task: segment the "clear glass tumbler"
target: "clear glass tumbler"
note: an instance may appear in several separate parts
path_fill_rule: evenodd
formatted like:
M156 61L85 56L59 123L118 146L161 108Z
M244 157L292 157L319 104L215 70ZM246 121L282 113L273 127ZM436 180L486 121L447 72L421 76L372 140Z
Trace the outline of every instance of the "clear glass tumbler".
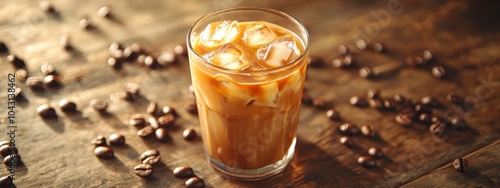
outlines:
M281 172L288 164L294 156L298 119L308 60L309 38L307 31L303 25L294 18L280 11L265 8L247 7L238 7L219 11L207 14L198 20L189 31L187 38L191 77L198 107L198 112L204 146L208 160L212 167L223 174L235 179L248 180L259 180ZM235 55L242 55L234 60Z

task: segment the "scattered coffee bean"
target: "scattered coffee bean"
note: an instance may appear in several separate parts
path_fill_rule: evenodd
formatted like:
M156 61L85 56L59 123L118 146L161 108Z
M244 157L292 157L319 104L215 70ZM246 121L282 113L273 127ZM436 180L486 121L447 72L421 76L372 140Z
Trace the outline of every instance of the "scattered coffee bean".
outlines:
M62 111L65 112L75 112L78 110L76 109L77 105L75 103L67 99L63 99L61 100L60 100L58 104Z
M401 104L405 104L407 100L406 98L400 95L394 95L394 96L393 98L396 103Z
M11 146L8 144L0 146L0 154L4 157L5 157L11 154L18 154L18 151L16 147L15 146Z
M44 11L50 13L55 12L55 10L51 3L47 0L43 0L39 2L39 7Z
M125 138L122 134L116 133L109 135L109 139L110 145L119 146L124 145L125 143Z
M6 145L10 145L10 141L3 140L5 141L0 141L0 146Z
M15 72L15 74L16 78L20 81L26 81L27 77L28 77L28 73L25 69L21 68L22 69L17 69Z
M164 106L162 109L162 111L164 115L169 114L173 114L171 115L177 116L177 112L176 111L173 107L169 106Z
M451 127L451 129L456 130L461 130L467 127L467 123L465 122L466 121L460 118L458 118L454 117L456 118L452 118L450 123Z
M4 161L3 161L6 166L10 166L12 164L18 165L22 164L22 162L21 158L19 154L9 154L11 155L7 155L4 159Z
M355 124L348 123L344 123L339 126L339 132L344 135L352 136L356 135L360 132L358 128Z
M364 66L362 67L358 70L359 77L360 76L363 78L370 78L372 75L372 69L366 66Z
M397 122L402 125L407 127L410 126L411 126L412 122L412 121L408 116L400 114L398 114L398 116L397 114L395 118L396 122Z
M140 155L140 159L141 163L146 164L154 165L155 164L161 160L160 153L158 150L151 149L144 152Z
M450 92L446 97L447 100L453 104L458 105L463 105L464 103L464 98L460 95L456 93L452 92Z
M157 121L159 125L159 127L169 127L173 126L176 119L176 116L170 113L163 115L159 117Z
M427 113L423 113L419 115L419 120L423 123L427 124L431 123L431 115Z
M421 65L425 64L425 61L420 57L418 56L413 59L415 60L413 60L416 65Z
M54 88L60 86L60 84L56 76L52 75L48 75L44 77L42 81L43 85L48 88Z
M308 94L304 92L303 91L301 98L301 103L305 105L309 105L308 106L312 105L313 101L313 98Z
M352 147L354 144L354 143L351 138L346 136L342 136L339 141L340 141L340 143L348 147Z
M188 188L202 188L206 185L205 184L204 180L198 177L192 177L190 178L185 182L185 186Z
M405 64L406 64L411 67L417 66L416 65L416 64L413 58L411 57L407 57L405 60Z
M156 118L154 117L149 117L148 120L149 125L154 129L158 129L160 126Z
M326 101L322 100L323 99L319 99L315 98L317 99L313 99L312 103L313 107L314 107L320 110L324 110L329 108L329 106Z
M369 148L368 153L371 157L377 158L381 158L384 155L382 150L378 148L374 147L370 147L372 148Z
M136 114L132 116L131 117L129 121L129 124L132 126L134 126L138 128L141 128L145 126L146 125L146 121L144 117L145 116L143 116L139 114Z
M381 100L379 99L369 99L368 102L370 107L371 107L378 110L383 110L384 108L384 107Z
M392 102L389 100L382 100L382 104L384 109L389 110L394 110L396 109L396 105Z
M373 126L371 125L363 125L361 128L361 133L366 136L370 137L374 137L376 134L376 132Z
M59 42L60 47L61 47L66 50L69 50L73 49L69 35L65 34L63 34L60 39Z
M424 97L419 101L423 104L430 107L434 107L435 108L440 106L440 104L438 100L433 97L429 96L426 96Z
M108 146L99 146L95 148L94 153L98 158L105 159L109 159L114 158L114 153L112 149Z
M432 75L437 78L443 78L445 76L446 72L444 68L444 67L441 66L441 65L437 65L433 67L431 71Z
M0 177L0 187L7 187L15 185L13 184L13 180L11 176L2 176L4 177Z
M163 142L168 141L170 136L169 136L168 132L165 127L161 127L157 129L156 128L155 133L156 139Z
M155 130L152 126L146 126L144 127L139 130L138 129L137 135L143 138L147 137L153 134Z
M137 96L139 94L140 88L139 84L131 82L127 82L123 84L122 89L133 96Z
M79 23L79 27L86 30L90 29L91 25L90 19L86 17L84 17L80 19Z
M158 106L156 102L151 101L148 105L148 108L147 106L146 111L148 114L155 115L158 110Z
M117 42L112 42L109 47L108 49L108 53L111 55L114 51L121 50L123 50L123 47L121 43Z
M114 69L115 70L119 70L122 66L121 62L119 61L114 57L109 57L107 61L108 66Z
M56 74L55 66L53 64L46 62L42 64L40 68L42 73L46 75L51 75Z
M184 130L183 133L183 137L184 139L189 141L194 139L196 136L196 132L195 130L191 128L188 128Z
M158 63L152 56L148 55L147 55L144 60L144 64L147 66L152 69L156 69L158 67Z
M350 99L350 104L358 107L363 107L367 106L368 103L364 97L356 96L352 96Z
M331 119L329 120L333 120L335 121L340 120L340 113L337 111L333 109L330 109L326 111L326 114L327 118Z
M9 51L7 46L4 42L0 41L0 54L4 53L8 53Z
M144 178L151 176L153 173L153 169L152 165L148 164L139 164L135 166L134 167L134 173L138 176Z
M423 113L432 114L432 109L426 106L421 104L418 104L414 106L414 108L417 113L416 115L419 115Z
M466 159L460 158L458 158L453 161L453 167L459 172L464 172L468 171L469 167L468 162Z
M104 6L100 7L97 13L98 16L103 17L110 17L111 15L111 11L109 7L107 6Z
M347 55L348 53L348 48L344 45L339 45L337 49L337 52L341 55Z
M334 59L332 62L333 67L337 68L341 68L346 66L344 65L342 60L340 59Z
M57 116L55 109L47 104L42 104L44 105L40 105L37 109L37 112L39 116L45 119L47 119L56 118Z
M322 58L318 56L313 56L309 57L308 65L311 67L322 67L324 63L324 62L323 58Z
M140 65L145 65L145 62L147 55L143 54L140 54L137 58L137 63L142 64Z
M117 92L117 96L121 99L127 101L133 101L134 99L132 95L132 94L129 93L129 92L122 90L121 90Z
M22 98L21 94L22 92L22 88L16 86L15 89L14 93L15 99L16 100L20 98L21 96Z
M94 99L90 101L90 105L92 108L100 113L102 113L106 112L107 106L108 108L108 103L105 102L101 100L95 99Z
M196 115L198 114L197 105L195 101L191 101L193 102L189 102L185 104L184 109L191 114Z
M375 52L382 53L384 50L384 45L381 43L375 43L374 45L373 43L373 48Z
M167 66L176 63L177 59L176 58L175 52L171 51L164 51L157 57L157 61L159 65L163 66Z
M7 56L7 61L13 65L16 69L20 69L25 67L26 65L24 61L25 60L23 60L15 55L11 54Z
M366 156L360 156L359 158L358 156L357 162L363 166L363 167L368 168L372 168L376 166L376 162L372 157Z
M437 136L443 136L445 132L446 124L442 122L438 122L431 124L429 128L429 131L433 134Z
M356 40L356 44L355 42L357 48L361 50L365 50L367 47L367 43L366 41L362 39L360 39Z
M181 166L183 167L178 167L174 168L173 172L174 176L174 177L179 178L189 178L194 176L194 172L192 168L187 166Z
M96 147L103 146L107 146L106 138L102 135L99 135L90 142Z
M353 55L347 55L343 58L342 62L343 66L346 66L347 67L355 64L356 60L356 57Z
M432 54L429 50L425 50L424 52L423 50L423 55L422 55L425 61L429 62L433 60L434 58Z
M182 44L178 44L174 46L174 50L175 54L179 55L183 55L185 56L187 55L186 46Z
M380 98L380 93L381 93L380 89L374 88L370 89L369 89L367 93L367 97L371 99L376 99Z

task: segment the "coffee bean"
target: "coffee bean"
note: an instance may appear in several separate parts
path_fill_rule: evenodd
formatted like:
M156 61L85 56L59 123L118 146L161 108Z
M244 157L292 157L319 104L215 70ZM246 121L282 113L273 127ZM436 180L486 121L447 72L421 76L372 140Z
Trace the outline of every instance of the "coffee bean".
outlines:
M127 82L122 85L122 89L133 96L137 96L139 94L140 88L139 84L131 82Z
M435 108L440 106L440 104L438 100L431 96L426 96L424 97L419 101L423 104L430 107L434 107Z
M158 109L158 106L156 102L151 102L148 104L148 108L147 106L146 111L148 114L155 115Z
M343 58L342 62L343 66L350 66L354 65L356 61L356 57L353 55L347 55Z
M6 44L4 42L0 41L0 54L7 53L9 52L8 48Z
M358 70L359 77L360 75L363 78L370 78L372 75L372 69L368 67L364 66L362 67Z
M114 57L109 57L107 61L108 66L114 69L114 70L118 70L121 69L122 65L120 61L119 61Z
M55 10L51 3L47 0L42 0L41 2L40 0L39 6L41 9L42 10L49 13L53 13Z
M96 99L93 99L90 101L90 105L92 108L100 113L102 113L106 112L107 106L108 108L108 103L105 102L101 100Z
M423 113L432 114L432 109L426 106L421 104L418 104L414 106L415 111L417 112L417 116Z
M116 133L109 135L109 139L110 145L119 146L124 145L125 143L125 138L122 134Z
M179 178L189 178L194 176L194 172L192 168L187 166L181 166L183 167L178 167L174 168L173 173L174 177Z
M446 124L442 122L438 122L431 124L429 128L429 131L433 134L437 136L443 136L445 132Z
M25 67L26 65L24 61L25 60L23 60L15 55L11 54L7 56L7 61L17 69L20 69Z
M84 17L80 19L79 23L79 27L83 29L87 30L91 28L91 23L89 18L85 17Z
M412 120L408 117L406 115L398 114L398 116L397 114L395 118L396 122L397 122L402 125L407 127L410 126L411 126L412 122Z
M37 112L39 116L45 119L57 118L57 115L55 109L47 104L42 104L44 105L40 105L37 109Z
M10 141L7 141L3 140L5 141L0 141L0 146L9 145L10 145Z
M137 131L137 135L144 138L149 136L153 134L155 130L152 126L146 126Z
M356 96L352 96L350 99L350 104L358 107L363 107L367 106L368 103L367 102L365 98L364 97Z
M11 154L18 154L18 152L17 147L13 146L11 146L8 144L0 146L0 154L4 157L5 157Z
M131 93L130 95L130 93L123 90L121 90L117 92L117 94L118 98L119 98L126 101L133 101L134 99L132 95Z
M189 102L184 105L184 109L191 114L196 115L198 114L197 105L195 101L191 101L193 102Z
M311 56L310 58L309 56L308 65L311 67L322 67L324 63L324 62L323 58L322 58L318 56Z
M112 149L108 146L99 146L95 148L94 153L98 158L105 159L109 159L114 158L114 153Z
M433 66L431 72L434 77L439 78L443 78L445 76L446 72L444 68L445 67L443 67L440 65L435 65L437 66Z
M99 135L90 142L96 147L103 146L107 146L106 139L103 135Z
M371 99L376 99L380 98L380 93L381 93L380 89L374 88L370 89L369 89L367 93L367 97Z
M374 45L373 43L373 48L375 52L382 53L384 50L384 45L381 43L375 43Z
M413 59L415 60L413 60L416 65L421 65L425 64L424 60L420 57L418 56Z
M73 48L71 44L71 41L69 35L65 34L63 34L60 38L59 43L60 47L61 47L66 50L72 50Z
M152 69L156 69L158 67L158 63L155 59L155 58L150 55L147 55L144 60L144 64L148 67Z
M167 66L176 63L177 59L176 58L175 52L171 51L164 51L157 57L157 61L159 65L163 66Z
M157 121L160 127L169 127L173 126L176 119L176 116L170 113L163 115L159 117Z
M301 99L301 103L305 105L309 105L308 106L312 105L313 101L313 98L308 94L304 92L305 93L302 93Z
M158 129L160 127L158 122L156 118L154 117L149 117L148 120L149 125L154 129Z
M184 130L183 133L183 138L186 140L190 141L194 139L195 137L196 139L196 132L195 130L191 128L188 128Z
M143 54L140 54L137 58L137 63L145 65L145 62L147 55Z
M416 64L413 58L411 57L407 57L405 60L405 64L406 64L411 67L417 66L416 65Z
M47 88L55 88L59 86L60 86L60 84L56 76L52 75L48 75L44 77L42 81L43 85Z
M384 155L382 150L378 148L374 147L371 147L370 149L369 147L368 154L371 156L375 158L380 158Z
M324 110L329 108L329 106L326 101L322 100L323 99L319 99L315 98L317 99L313 99L312 103L313 107L314 107L320 110Z
M446 97L447 100L453 104L458 105L463 105L464 103L464 98L459 94L452 92L450 92Z
M98 16L103 17L110 17L111 15L111 11L109 7L107 6L104 6L100 7L97 13Z
M333 109L330 109L326 111L326 114L327 118L331 119L329 120L333 120L335 121L340 120L340 113L337 111Z
M0 187L7 187L15 185L13 184L13 180L11 176L2 176L4 177L0 177Z
M363 125L361 128L361 133L366 136L370 137L374 137L376 134L376 132L373 126L371 125Z
M121 43L117 42L112 42L109 47L108 49L108 53L111 54L113 54L111 53L117 50L123 50L123 45Z
M337 49L337 52L341 55L347 55L348 51L348 48L344 45L339 45Z
M468 171L469 167L468 162L466 159L460 158L458 158L453 161L453 167L459 172L464 172Z
M358 128L355 124L348 123L344 123L339 126L339 132L344 135L352 136L356 135L360 132Z
M73 102L67 99L63 99L61 100L60 100L58 104L62 111L67 113L70 112L76 112L77 110L77 105Z
M22 90L22 88L21 87L17 87L16 85L14 93L15 99L16 100L17 100L21 97L23 96L21 96Z
M51 75L56 74L56 71L54 65L50 63L46 62L42 64L40 68L41 72L46 75Z
M178 44L174 46L174 50L175 54L180 55L186 56L187 54L186 45L182 44Z
M392 102L389 100L382 100L382 104L384 109L389 110L394 110L396 109L396 105Z
M424 52L423 50L423 55L422 55L425 61L429 62L433 60L434 58L432 54L429 50L425 50Z
M342 136L339 141L340 141L340 143L348 147L352 147L354 144L354 143L351 138L350 138L346 136Z
M371 107L378 110L383 110L384 108L384 107L381 100L379 99L370 99L368 102L370 107Z
M129 121L129 124L132 126L134 126L138 128L141 128L145 126L146 125L146 121L144 117L145 116L143 116L139 114L136 114L132 116L131 117Z
M17 154L13 153L15 154L10 154L5 157L3 162L6 166L10 166L12 164L18 165L22 164L22 162L21 158L19 154Z
M332 62L333 67L338 68L342 68L346 66L344 65L342 60L340 59L334 59Z
M357 162L361 165L366 168L372 168L376 166L376 161L372 158L368 156L360 156L359 158L358 156Z
M452 118L450 123L451 125L451 129L456 130L461 130L467 127L467 123L463 119L459 118Z
M135 166L134 167L134 173L138 176L144 178L151 176L153 173L153 169L152 165L148 164L139 164Z
M185 186L188 188L202 188L206 185L205 184L204 180L198 177L192 177L190 178L185 182Z
M407 100L406 98L400 95L394 95L394 96L393 98L396 103L401 104L405 104Z
M431 123L431 115L427 113L423 113L419 115L419 120L423 123L427 124Z
M17 69L15 72L15 74L16 78L20 81L26 81L28 76L28 72L25 69L21 68L22 69ZM28 84L27 82L26 84ZM41 85L40 86L41 88Z
M169 140L169 136L168 132L165 127L161 127L157 129L156 128L155 133L156 139L163 142Z
M160 161L161 160L160 153L158 150L151 149L144 152L140 155L140 161L144 164L148 164L153 165Z
M367 43L366 41L362 39L360 39L356 40L356 44L355 42L357 48L361 50L365 50L367 47Z
M176 111L173 107L169 106L164 106L162 109L162 111L164 115L168 114L172 114L173 116L177 116L177 112Z

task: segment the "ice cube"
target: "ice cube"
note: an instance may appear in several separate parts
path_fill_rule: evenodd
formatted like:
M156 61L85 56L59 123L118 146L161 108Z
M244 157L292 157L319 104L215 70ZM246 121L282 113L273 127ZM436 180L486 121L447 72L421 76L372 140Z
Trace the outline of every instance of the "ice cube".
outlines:
M270 82L272 83L268 83L261 85L260 86L260 92L257 92L255 96L251 96L256 100L253 103L253 105L265 106L270 107L275 107L277 106L278 88L278 83L276 82Z
M300 51L297 46L295 39L289 35L285 35L285 36L278 38L269 44L262 47L258 49L257 54L257 58L265 62L269 66L274 68L282 66L288 63L292 60L296 58L300 55Z
M267 24L266 22L260 21L262 22L257 22L247 27L244 32L243 40L244 40L246 45L252 47L256 47L268 44L274 40L275 40L276 36L276 35L270 28Z
M231 82L229 78L227 78L223 75L217 75L214 77L218 82L214 86L221 96L222 95L225 99L226 100L221 101L221 106L226 109L229 109L236 110L245 106L252 100L253 100L249 93L249 92L246 91L244 87L239 86Z
M246 67L250 64L248 60L246 60L245 55L241 49L236 46L232 44L225 44L218 49L214 51L208 53L203 56L203 59L215 65L218 65L225 68L235 70L241 70L242 68Z
M216 23L212 23L208 25L207 26L200 34L200 40L202 44L203 45L207 47L212 48L229 43L235 40L240 32L239 29L239 25L237 21L222 21L224 22Z

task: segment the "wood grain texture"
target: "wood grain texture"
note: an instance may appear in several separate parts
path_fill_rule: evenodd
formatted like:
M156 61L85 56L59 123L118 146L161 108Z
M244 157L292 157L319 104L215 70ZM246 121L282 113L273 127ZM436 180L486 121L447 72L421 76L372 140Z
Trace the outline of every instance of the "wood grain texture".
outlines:
M173 167L187 165L192 166L196 174L205 180L208 187L352 187L439 186L450 180L460 186L474 185L478 182L486 187L499 185L498 168L489 168L490 163L498 167L498 143L500 128L498 115L500 111L500 54L500 28L499 3L491 1L401 1L402 13L390 14L384 21L373 16L389 11L390 0L376 2L361 0L346 2L321 0L313 1L185 1L147 1L129 0L120 3L109 1L52 1L59 16L46 15L38 6L37 2L25 0L13 1L0 0L0 39L8 45L11 52L26 60L28 72L32 76L41 76L40 65L48 61L56 65L62 85L60 89L32 92L21 80L15 83L23 89L24 99L16 103L16 145L25 164L17 168L15 186L20 187L182 187L185 180L174 178L172 174ZM182 106L189 101L188 88L190 81L187 58L181 58L178 65L154 70L132 63L125 64L122 70L116 72L106 65L108 45L115 40L127 45L137 41L155 56L179 43L183 43L188 29L199 17L214 10L241 5L269 7L284 11L297 18L308 28L311 38L311 55L324 57L326 65L321 68L309 68L306 83L307 92L313 97L326 100L341 113L342 121L355 123L361 125L368 123L376 128L378 136L372 139L360 136L353 137L357 146L350 150L338 142L340 136L336 129L340 122L329 122L323 111L306 106L301 109L296 155L284 172L270 178L256 182L244 182L228 179L215 172L205 160L201 137L190 143L182 139L182 130L191 126L199 133L198 118L184 111ZM381 88L383 98L389 98L396 94L418 99L428 95L434 96L446 106L433 112L438 115L463 117L470 126L464 131L448 131L443 138L432 137L426 127L420 124L407 128L398 125L394 120L395 112L382 112L369 108L355 108L348 103L351 95L365 95L369 88ZM142 139L136 135L136 129L128 125L129 116L138 113L145 114L149 101L172 106L180 113L180 118L170 132L172 139L167 142L158 142L154 138ZM99 134L108 136L116 131L125 135L127 146L113 148L117 158L110 160L100 160L94 156L90 141ZM448 69L445 79L436 79L430 73L429 67L419 68L406 67L403 62L406 57L419 55L425 49L432 50L437 62ZM0 59L1 140L7 140L7 74L16 70L6 62L6 54L1 54ZM138 156L144 151L152 148L160 150L162 162L154 167L154 177L142 179L133 174L132 167L139 163ZM56 108L59 118L55 120L43 120L36 115L36 107L47 103L55 106L63 98L72 99L78 106L79 113L68 115ZM346 44L357 57L357 67L345 69L332 68L330 62L338 56L337 49L338 44ZM357 71L360 66L373 67L390 63L401 63L403 67L378 78L369 80L358 77ZM357 164L356 159L372 146L381 147L385 154L376 168L366 169ZM141 85L140 97L131 102L118 99L117 93L125 82L135 82ZM446 167L453 159L467 155L473 168L469 174L461 175ZM475 104L474 108L463 110L448 103L444 97L451 91L459 93ZM356 50L354 45L359 36L371 42L383 42L386 48L384 53ZM108 114L100 115L88 106L91 99L99 99L109 102ZM66 52L58 44L62 34L69 34L76 51ZM103 5L111 6L114 19L98 18L96 11ZM84 31L78 27L78 20L87 15L96 29L91 31ZM1 177L9 174L6 170L0 170Z

